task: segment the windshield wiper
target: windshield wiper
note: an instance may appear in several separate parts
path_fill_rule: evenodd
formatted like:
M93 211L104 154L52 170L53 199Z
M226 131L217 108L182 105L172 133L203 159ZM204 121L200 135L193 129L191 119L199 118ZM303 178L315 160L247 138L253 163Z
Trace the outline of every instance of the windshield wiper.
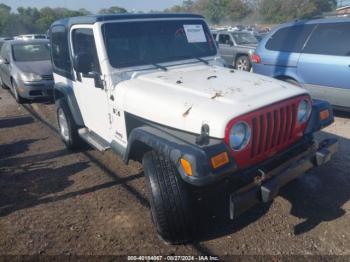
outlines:
M152 65L159 69L163 70L164 71L168 71L168 69L167 68L156 63L152 63Z
M199 57L193 57L196 59L200 61L201 62L206 63L204 64L209 65L209 62L206 60Z

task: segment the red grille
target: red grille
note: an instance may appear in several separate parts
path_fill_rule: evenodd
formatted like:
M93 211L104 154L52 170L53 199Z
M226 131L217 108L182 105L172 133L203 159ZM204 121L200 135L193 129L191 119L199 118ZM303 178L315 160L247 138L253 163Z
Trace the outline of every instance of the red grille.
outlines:
M306 123L300 125L297 120L297 112L300 101L304 99L310 100L309 96L300 96L302 97L293 98L253 112L233 120L228 124L226 132L226 143L228 143L228 135L233 125L242 121L246 122L251 128L251 140L245 149L241 151L232 151L232 155L239 166L243 168L256 164L269 158L282 151L299 140L302 136L306 127Z

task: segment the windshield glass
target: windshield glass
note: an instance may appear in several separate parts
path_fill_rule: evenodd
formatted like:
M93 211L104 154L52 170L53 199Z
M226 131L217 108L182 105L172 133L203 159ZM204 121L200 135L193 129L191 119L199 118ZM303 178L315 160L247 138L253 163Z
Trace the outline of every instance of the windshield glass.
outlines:
M16 61L22 62L33 61L37 61L50 60L50 54L49 43L23 43L19 44L15 44L12 46L13 54L13 59Z
M204 21L200 20L182 20L166 21L162 21L109 23L103 25L103 31L105 43L110 63L113 67L118 68L167 62L198 57L203 57L216 55L216 48L209 30Z
M237 44L257 44L258 42L258 41L251 33L245 32L236 32L232 34Z

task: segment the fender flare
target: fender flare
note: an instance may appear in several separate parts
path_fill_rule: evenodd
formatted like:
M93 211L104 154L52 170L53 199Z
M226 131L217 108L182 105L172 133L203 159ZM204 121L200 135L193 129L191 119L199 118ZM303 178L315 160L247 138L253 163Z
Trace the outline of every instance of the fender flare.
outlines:
M54 93L55 105L59 104L62 100L66 102L70 110L74 120L77 126L81 127L85 126L84 123L83 118L76 99L73 89L70 85L68 85L60 83L56 83L54 87Z
M223 143L212 146L208 148L203 148L195 144L185 141L166 132L151 126L144 126L133 129L128 138L128 144L124 156L124 160L127 164L130 159L132 159L140 161L144 154L152 150L169 158L179 172L183 180L190 184L197 186L208 184L218 179L220 175L214 173L210 163L210 157L227 150L227 147ZM181 157L191 163L193 175L191 176L187 176L180 162ZM230 174L238 167L232 160L229 165L228 165L219 172Z
M314 99L313 101L311 115L307 126L305 132L306 135L311 135L316 132L330 125L334 122L334 114L333 109L329 102L321 100ZM329 114L329 116L327 119L323 120L320 119L320 113L325 110L328 110Z

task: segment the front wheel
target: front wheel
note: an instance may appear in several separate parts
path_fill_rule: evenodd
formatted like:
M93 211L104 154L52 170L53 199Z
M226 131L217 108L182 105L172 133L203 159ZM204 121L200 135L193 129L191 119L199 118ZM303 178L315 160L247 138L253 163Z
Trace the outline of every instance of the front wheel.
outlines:
M1 88L5 89L9 89L8 88L3 82L1 76L0 78L0 84Z
M18 92L18 87L15 81L13 81L12 84L12 88L13 94L17 103L20 104L22 104L26 102L26 100L20 96L20 94Z
M248 72L250 71L252 66L251 67L251 63L248 57L246 56L239 56L236 60L235 64L235 68L238 70L244 71L248 71Z
M150 201L152 218L159 234L166 242L173 244L184 244L193 240L193 236L195 231L195 227L193 213L191 207L191 200L188 187L182 180L179 175L176 168L170 160L164 156L163 156L153 151L146 154L143 158L144 171L147 178L150 196L149 197Z

